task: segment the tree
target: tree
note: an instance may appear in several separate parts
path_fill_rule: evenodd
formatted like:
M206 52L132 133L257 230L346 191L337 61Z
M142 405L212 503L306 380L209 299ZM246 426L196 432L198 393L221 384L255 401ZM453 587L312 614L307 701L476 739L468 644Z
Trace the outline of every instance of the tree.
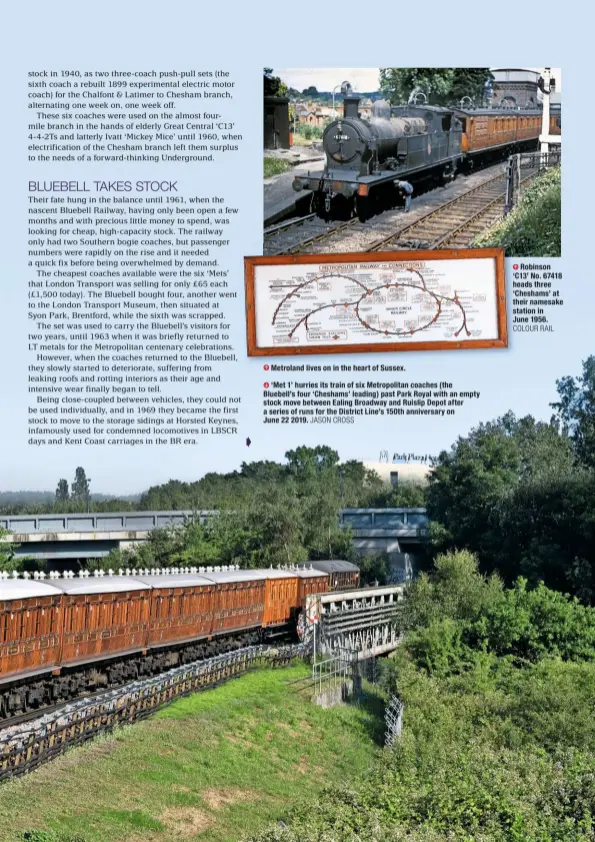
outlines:
M6 536L10 534L7 530L0 528L0 572L11 572L19 567L14 554L15 544L9 543L4 540Z
M273 68L264 68L264 96L285 96L287 92L287 85L278 77L273 77Z
M71 496L74 501L78 503L89 504L90 494L90 480L86 476L85 470L81 467L77 467L75 473L75 478L71 486Z
M482 104L486 83L492 78L488 68L380 68L380 89L392 104L406 103L413 90L420 89L426 94L430 103L438 105L457 104L465 96L471 97L475 104Z
M383 487L376 495L371 497L369 504L372 507L401 508L425 508L426 504L426 496L427 486L414 482L400 482L396 487Z
M531 477L518 484L509 496L499 502L495 508L493 519L494 538L500 537L499 543L495 539L492 560L508 581L513 581L519 573L526 577L533 586L542 580L549 587L579 596L585 602L595 602L595 471L574 468L563 472L556 471Z
M67 502L69 499L69 488L68 483L66 479L60 479L56 488L55 497L57 502Z
M438 549L466 548L478 553L484 569L493 569L500 557L499 548L503 544L498 522L498 514L507 503L518 484L539 476L563 475L572 468L572 453L567 439L560 435L555 425L537 422L530 416L518 420L511 412L495 421L481 424L465 437L460 437L450 450L441 452L434 462L434 469L430 475L427 492L428 513L431 521L431 536Z
M320 94L315 86L310 86L308 87L302 91L302 96L312 98L316 97Z
M313 448L305 446L301 446L293 450L286 452L285 457L287 460L290 471L297 476L311 475L319 471L335 467L339 462L339 453L326 445L320 445Z
M166 483L151 487L141 496L140 507L144 510L169 510L174 511L179 510L199 508L199 502L200 496L198 488L199 482L189 483L177 480L170 480Z
M561 426L563 432L571 438L577 460L582 464L591 468L595 468L595 356L589 356L582 364L582 375L575 377L567 376L555 381L560 401L550 404L555 411L554 418Z
M275 482L282 482L287 478L289 473L287 466L268 460L248 463L244 462L241 465L240 472L241 476L258 482L268 483Z

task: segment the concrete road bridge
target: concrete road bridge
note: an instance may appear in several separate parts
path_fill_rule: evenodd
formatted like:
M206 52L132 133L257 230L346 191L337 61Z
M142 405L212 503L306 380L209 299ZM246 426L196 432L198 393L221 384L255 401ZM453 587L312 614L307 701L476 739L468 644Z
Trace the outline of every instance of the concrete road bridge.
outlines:
M218 513L214 511L194 512L190 510L156 511L0 515L0 528L9 532L3 540L14 545L15 555L59 562L103 557L115 549L126 549L146 540L153 529L181 525L194 516L204 520ZM395 571L395 581L402 581L411 565L411 557L427 532L427 517L425 509L413 508L367 509L343 509L340 515L340 527L351 529L356 552L365 555L387 552Z
M193 511L142 511L119 513L88 513L0 516L0 527L10 532L3 540L15 544L15 556L51 560L81 560L106 556L112 550L129 548L147 539L151 531L157 528L180 525L193 515ZM202 511L199 516L203 520L214 513Z

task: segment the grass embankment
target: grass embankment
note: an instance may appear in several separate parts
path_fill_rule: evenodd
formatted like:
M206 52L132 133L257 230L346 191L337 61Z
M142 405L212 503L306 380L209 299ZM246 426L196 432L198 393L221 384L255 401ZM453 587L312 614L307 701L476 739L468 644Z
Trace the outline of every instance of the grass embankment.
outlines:
M553 659L521 670L507 659L480 656L460 674L440 677L418 670L404 650L397 655L398 691L405 704L403 736L394 751L387 751L371 772L355 782L337 783L305 809L299 809L287 819L288 828L276 825L250 837L251 842L592 842L595 838L595 724L594 719L595 669L593 664L564 663Z
M264 178L268 178L285 172L293 167L291 163L278 158L264 156Z
M433 582L422 576L413 586L404 605L405 625L410 629L392 661L394 672L389 681L405 704L403 733L394 750L385 751L375 767L359 780L331 786L308 810L299 810L289 817L287 827L273 826L249 839L253 842L595 842L595 608L588 608L542 586L530 592L521 579L512 590L504 590L498 581L482 579L473 556L465 551L437 558Z
M0 787L0 841L22 840L25 830L48 829L83 842L163 842L198 839L202 842L234 842L282 818L290 807L315 800L319 791L331 781L348 781L365 771L379 753L379 737L382 732L382 702L369 696L361 706L341 706L328 711L315 706L289 683L308 674L308 667L300 664L283 669L259 671L177 702L150 719L71 752L25 778Z
M478 237L472 245L476 247L503 247L509 257L559 257L561 253L561 170L559 166L549 170L524 189L520 203L505 219Z

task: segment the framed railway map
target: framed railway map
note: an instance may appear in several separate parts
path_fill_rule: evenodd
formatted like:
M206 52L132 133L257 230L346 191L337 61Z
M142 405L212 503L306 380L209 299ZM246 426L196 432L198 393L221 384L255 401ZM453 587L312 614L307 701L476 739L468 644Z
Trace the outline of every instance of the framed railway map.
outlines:
M376 254L362 253L252 257L245 257L245 270L248 356L262 356L421 350L453 350L467 348L507 348L506 301L504 270L504 251L500 249L465 249L456 251L413 251Z

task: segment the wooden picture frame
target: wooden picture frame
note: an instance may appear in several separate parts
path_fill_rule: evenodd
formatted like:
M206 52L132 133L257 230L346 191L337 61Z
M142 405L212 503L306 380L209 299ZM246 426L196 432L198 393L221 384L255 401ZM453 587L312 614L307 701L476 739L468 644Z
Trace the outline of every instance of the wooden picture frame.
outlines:
M248 356L298 356L316 354L398 352L409 351L508 348L504 252L500 247L477 249L404 251L377 253L360 252L336 254L310 254L244 257L245 278L247 341ZM418 340L381 343L377 342L353 344L338 344L284 345L259 345L257 340L256 283L257 267L264 266L351 264L356 263L368 264L411 263L438 261L462 261L472 259L493 260L494 272L497 336L490 338L467 338L459 340ZM438 302L439 296L426 289L422 278L423 287L419 291L426 291ZM465 317L464 310L456 297L448 300L457 304ZM366 327L370 327L361 318L357 316ZM439 305L435 321L441 311ZM412 330L411 335L418 331Z

